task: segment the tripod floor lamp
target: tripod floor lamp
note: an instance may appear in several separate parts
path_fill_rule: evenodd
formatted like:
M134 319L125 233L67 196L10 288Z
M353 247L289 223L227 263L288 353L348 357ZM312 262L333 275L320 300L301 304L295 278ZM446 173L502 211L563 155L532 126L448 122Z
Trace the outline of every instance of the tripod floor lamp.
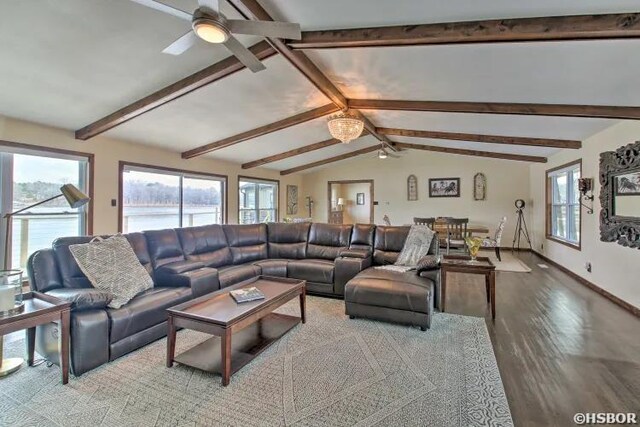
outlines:
M22 273L20 270L15 270L7 271L11 266L9 252L11 237L11 228L13 216L22 212L63 196L71 208L78 208L89 202L90 198L82 192L76 187L71 184L65 184L60 189L60 194L18 210L4 215L6 226L3 266L2 277L0 281L0 317L13 315L22 305L15 306L18 297L21 303ZM23 358L15 358L3 359L3 336L0 335L0 377L8 375L16 371L23 365ZM7 281L10 277L12 282Z

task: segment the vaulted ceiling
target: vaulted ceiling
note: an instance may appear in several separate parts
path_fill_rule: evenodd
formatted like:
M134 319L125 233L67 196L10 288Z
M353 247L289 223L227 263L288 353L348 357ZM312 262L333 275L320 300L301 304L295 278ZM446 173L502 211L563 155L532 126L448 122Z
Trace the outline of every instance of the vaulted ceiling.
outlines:
M334 112L332 101L284 57L263 43L255 49L262 49L266 70L255 74L240 67L229 69L232 59L223 47L201 43L180 56L163 55L160 51L189 29L189 23L125 0L0 1L0 114L78 131L164 88L216 63L219 68L194 86L161 100L112 126L105 126L107 136L158 146L192 155L202 155L254 166L254 161L273 156L264 166L288 173L325 160L373 150L381 143L374 135L366 135L348 145L331 142L324 115L311 114L324 106ZM349 99L365 99L487 103L552 104L629 107L640 107L640 55L638 15L632 15L625 38L608 39L311 49L302 50L336 90ZM368 118L377 137L400 143L544 158L563 148L564 141L550 145L530 143L527 138L580 141L613 124L626 114L585 114L592 117L565 117L558 115L475 113L443 111L405 111L363 104L362 113ZM623 13L635 13L639 9L637 0L570 0L566 1L460 0L455 2L402 0L260 0L260 4L272 18L300 23L303 32L324 30L497 19ZM397 129L455 133L434 138L399 136ZM197 0L164 0L166 4L189 12L197 8ZM243 18L235 8L222 1L223 10L229 17ZM262 39L250 36L239 38L248 47ZM516 145L509 140L484 137L489 136L525 138ZM378 127L397 130L384 136ZM231 0L237 7L252 1ZM88 131L87 144L95 143Z

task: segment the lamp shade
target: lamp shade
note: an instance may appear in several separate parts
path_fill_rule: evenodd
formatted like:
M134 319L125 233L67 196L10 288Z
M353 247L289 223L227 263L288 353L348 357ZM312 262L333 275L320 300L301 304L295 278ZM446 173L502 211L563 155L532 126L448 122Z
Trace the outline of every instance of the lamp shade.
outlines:
M338 198L337 202L337 206L338 205L340 206L345 204L344 198Z
M64 184L60 189L61 193L65 198L71 208L78 208L84 205L90 201L90 198L72 184Z

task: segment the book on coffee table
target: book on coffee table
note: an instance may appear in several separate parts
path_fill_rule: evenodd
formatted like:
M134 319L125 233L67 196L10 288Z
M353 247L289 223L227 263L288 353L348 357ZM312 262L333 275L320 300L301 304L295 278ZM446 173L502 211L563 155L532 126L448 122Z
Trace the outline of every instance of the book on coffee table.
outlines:
M237 303L241 303L263 299L265 298L264 294L260 290L255 287L250 287L248 288L244 288L230 291L231 295Z

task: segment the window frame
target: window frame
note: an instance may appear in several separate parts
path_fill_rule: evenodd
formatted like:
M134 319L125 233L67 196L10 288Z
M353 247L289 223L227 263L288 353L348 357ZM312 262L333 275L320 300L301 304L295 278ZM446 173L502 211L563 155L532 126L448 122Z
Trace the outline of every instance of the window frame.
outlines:
M228 220L228 175L174 168L123 161L119 161L118 194L118 232L123 233L123 208L124 172L127 167L132 168L136 170L162 174L177 175L180 177L179 200L180 200L179 211L180 228L182 228L183 214L183 191L182 184L183 178L213 178L222 181L222 200L224 205L222 208L222 219L221 224L226 224Z
M546 170L545 175L545 236L547 240L553 241L574 249L581 251L582 231L582 205L578 202L579 221L578 230L578 242L573 242L559 237L552 234L553 226L552 179L556 172L567 169L574 169L577 165L580 172L580 178L582 178L582 159L578 159L562 165ZM566 200L568 202L562 206L567 206L567 223L568 221L568 206L576 206L570 202L569 193ZM569 188L569 182L567 182L567 188Z
M17 142L5 140L0 140L0 151L10 151L14 154L20 154L60 159L81 158L86 161L86 180L87 194L90 199L84 212L84 218L80 218L84 230L81 232L87 235L93 235L94 217L94 210L95 156L93 153L82 152L78 151ZM0 204L2 207L2 217L6 212L4 206L6 201L13 198L13 164L11 164L11 169L7 171L3 169L2 175L0 178L0 189L4 188L6 179L11 176L11 183L9 191L6 192L2 191L2 199ZM8 236L0 238L0 255L4 260L5 239L11 239L11 229ZM2 228L6 229L6 224L2 221ZM12 253L10 253L8 260L12 260ZM10 252L13 248L9 245Z
M255 183L276 184L275 209L276 213L274 222L280 221L280 180L264 178L242 175L238 175L237 184L237 221L240 225L241 214L240 191L240 181L247 181ZM259 199L256 199L256 206L255 210L258 218L260 209L259 204Z

